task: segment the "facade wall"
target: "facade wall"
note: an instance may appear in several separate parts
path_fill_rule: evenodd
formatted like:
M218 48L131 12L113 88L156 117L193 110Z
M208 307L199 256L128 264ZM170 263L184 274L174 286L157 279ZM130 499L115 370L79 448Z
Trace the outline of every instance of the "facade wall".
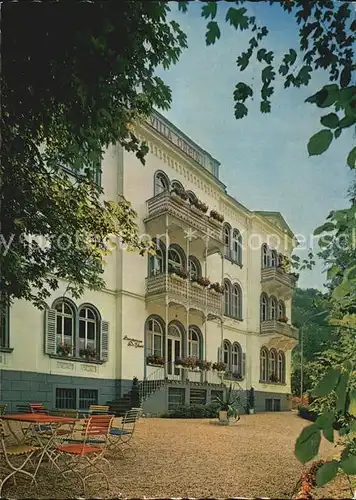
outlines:
M148 233L146 222L148 215L147 201L154 196L154 176L157 171L164 171L170 181L177 180L211 208L224 215L225 221L242 235L242 260L241 266L215 253L204 260L205 245L200 237L189 243L183 230L176 227L170 218L158 220L152 227L150 236L160 238L166 243L179 245L200 261L202 274L214 282L222 282L226 279L240 286L242 294L242 315L240 319L225 317L223 324L216 320L206 322L200 312L187 310L178 306L166 308L163 301L146 302L146 281L148 274L148 257L122 250L114 252L107 259L104 275L107 289L99 292L87 291L79 301L74 301L77 306L84 303L94 304L103 319L109 323L108 348L108 360L100 364L58 359L44 353L44 313L23 301L16 301L11 310L10 346L14 352L2 353L1 362L2 389L1 399L7 401L36 400L36 390L49 405L55 404L55 390L57 386L98 389L99 404L123 394L129 390L134 376L141 380L152 375L156 369L146 366L147 342L145 331L146 320L151 315L158 315L166 322L179 321L187 332L191 324L201 329L203 344L203 358L216 362L224 340L239 343L246 356L246 374L240 385L243 389L256 388L256 409L264 409L265 395L281 394L283 402L290 391L290 350L286 350L286 384L260 383L260 349L268 340L260 335L261 244L267 242L279 252L289 256L293 245L291 238L269 220L248 210L228 195L224 186L211 172L217 174L219 164L206 153L187 148L187 138L178 138L155 124L152 128L148 124L137 127L138 136L148 142L149 152L144 166L134 155L123 151L119 145L108 148L102 163L102 183L105 199L116 200L121 193L129 200L137 214L137 222L140 235ZM47 301L50 308L54 300L66 294L66 282ZM270 233L279 235L280 242L269 241ZM286 300L286 315L290 317L291 301ZM159 391L160 407L163 403L163 391ZM192 160L191 155L198 157L199 162ZM213 381L213 375L209 374L208 381ZM168 240L166 231L168 221Z

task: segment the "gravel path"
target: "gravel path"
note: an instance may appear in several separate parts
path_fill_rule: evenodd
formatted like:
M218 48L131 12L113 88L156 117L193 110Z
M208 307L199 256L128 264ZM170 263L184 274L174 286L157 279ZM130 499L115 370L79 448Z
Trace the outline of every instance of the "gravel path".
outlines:
M303 427L309 424L292 413L265 413L256 415L242 416L240 421L233 426L226 427L211 424L209 420L141 419L137 425L133 441L137 455L136 459L115 460L114 467L117 472L111 474L111 489L109 493L99 484L95 484L87 490L87 497L117 497L121 494L129 498L158 497L164 498L175 497L230 497L245 496L250 497L261 496L273 498L289 498L303 468L294 456L294 442ZM67 480L58 482L55 491L47 479L41 480L38 492L28 490L28 483L23 483L17 490L7 489L7 496L33 498L66 498L80 496L80 489L68 476ZM334 452L333 445L323 440L321 449L324 457Z

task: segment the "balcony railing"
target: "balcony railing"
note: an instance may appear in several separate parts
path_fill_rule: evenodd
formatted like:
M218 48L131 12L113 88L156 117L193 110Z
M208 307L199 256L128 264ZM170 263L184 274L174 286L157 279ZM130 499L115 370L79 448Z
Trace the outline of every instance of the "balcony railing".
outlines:
M280 335L294 340L298 340L298 329L293 326L286 323L275 320L267 320L262 322L261 323L261 334L268 335Z
M176 194L165 191L151 198L147 201L148 213L148 219L163 215L169 214L179 221L183 228L190 227L204 235L208 234L212 238L223 245L222 223L208 216L189 203L189 201L184 200Z
M221 307L222 295L212 290L201 287L185 279L168 275L166 280L166 274L160 274L146 278L146 295L147 299L155 300L157 298L163 297L167 294L170 301L195 309L217 315L221 315Z
M293 274L285 272L282 268L272 267L268 268L263 268L261 273L261 277L262 289L269 294L278 294L287 298L291 297L295 288L298 277Z

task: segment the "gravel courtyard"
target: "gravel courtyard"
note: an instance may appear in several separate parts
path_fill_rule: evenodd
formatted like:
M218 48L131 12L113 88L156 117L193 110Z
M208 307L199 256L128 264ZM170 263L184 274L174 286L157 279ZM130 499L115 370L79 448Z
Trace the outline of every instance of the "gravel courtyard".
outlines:
M234 426L226 427L211 424L209 420L142 419L138 422L133 441L138 456L134 459L115 459L111 476L111 489L109 493L98 484L88 487L87 497L116 497L120 495L132 498L153 497L204 497L263 496L273 498L289 498L302 469L301 465L295 458L293 453L295 440L300 431L308 422L299 418L293 413L267 413L242 417ZM9 488L6 492L9 497L66 498L80 496L80 488L69 478L59 483L54 491L49 480L40 481L38 492L28 490L25 483L16 491ZM334 453L333 445L323 440L322 451L324 457Z

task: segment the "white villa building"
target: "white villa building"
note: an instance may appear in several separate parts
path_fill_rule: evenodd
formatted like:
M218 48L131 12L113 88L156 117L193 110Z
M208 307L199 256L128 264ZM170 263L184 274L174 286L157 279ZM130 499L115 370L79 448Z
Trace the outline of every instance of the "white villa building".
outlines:
M9 409L32 402L42 402L49 408L81 408L127 398L134 376L139 379L145 412L158 415L178 405L209 402L230 383L243 391L255 388L255 411L276 411L287 409L290 386L291 349L297 344L298 332L291 324L291 299L297 278L284 265L284 257L288 257L297 243L281 213L250 211L228 194L225 186L219 179L220 163L157 112L150 120L137 126L137 135L148 142L149 150L144 167L136 157L119 146L110 147L103 158L101 180L106 199L116 200L120 194L130 201L138 216L139 231L154 238L158 248L156 256L145 256L119 249L108 257L105 269L106 288L101 291L87 291L80 300L73 300L66 292L66 282L48 301L48 310L41 311L25 301L16 301L0 326L0 402L9 404ZM208 368L210 362L215 363L214 370L187 369L187 357L199 358L201 368ZM69 343L74 351L66 356L65 347ZM90 350L95 351L91 359L86 359ZM174 362L181 358L183 366Z

